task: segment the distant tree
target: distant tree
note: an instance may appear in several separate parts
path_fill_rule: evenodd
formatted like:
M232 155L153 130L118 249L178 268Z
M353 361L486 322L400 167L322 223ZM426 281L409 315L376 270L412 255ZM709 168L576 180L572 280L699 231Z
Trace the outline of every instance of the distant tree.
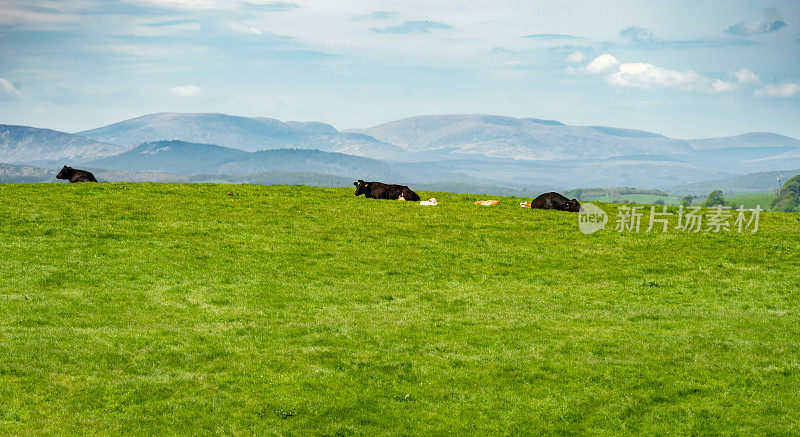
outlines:
M687 207L691 205L695 198L695 196L691 195L686 195L681 198L679 202L682 206Z
M665 205L665 203L663 199L658 199L653 202L653 205Z
M723 192L720 190L713 190L709 195L706 201L703 202L702 207L709 207L721 205L725 205L725 200L723 196Z
M771 206L774 211L793 212L800 212L800 174L788 180L781 189L778 195L773 201Z

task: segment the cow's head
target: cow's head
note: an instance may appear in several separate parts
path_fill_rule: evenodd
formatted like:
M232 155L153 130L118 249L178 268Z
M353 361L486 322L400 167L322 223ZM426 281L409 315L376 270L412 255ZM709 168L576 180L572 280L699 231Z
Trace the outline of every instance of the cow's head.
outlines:
M75 171L74 169L65 165L64 165L60 171L56 176L57 179L69 179L74 175Z
M366 194L369 187L369 183L362 180L358 180L357 182L354 182L354 186L356 187L355 196L358 196L362 194Z
M574 198L572 199L567 201L566 205L567 209L567 211L574 212L579 212L580 210L580 204L578 200Z

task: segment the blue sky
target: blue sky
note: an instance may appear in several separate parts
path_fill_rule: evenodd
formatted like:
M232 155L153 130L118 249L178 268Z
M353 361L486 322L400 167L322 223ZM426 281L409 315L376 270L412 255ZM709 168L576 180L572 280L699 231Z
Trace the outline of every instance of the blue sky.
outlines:
M800 3L796 1L608 1L386 1L382 0L270 2L253 0L224 1L218 0L0 0L0 123L32 125L74 132L153 112L218 112L292 120L329 122L338 128L365 127L412 115L450 113L483 113L552 119L578 125L607 125L648 130L679 138L722 136L754 131L772 131L800 138Z

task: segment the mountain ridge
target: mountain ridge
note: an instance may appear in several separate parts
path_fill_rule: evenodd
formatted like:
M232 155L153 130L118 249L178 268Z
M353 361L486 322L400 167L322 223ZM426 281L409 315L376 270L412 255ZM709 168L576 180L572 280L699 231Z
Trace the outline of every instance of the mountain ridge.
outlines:
M28 163L40 161L68 160L80 160L120 153L124 151L126 147L102 142L76 135L50 129L18 125L0 124L0 162L15 163Z
M776 134L755 132L730 137L682 140L647 131L606 126L570 126L559 121L536 118L518 118L486 114L451 114L415 116L363 129L339 130L327 123L284 121L266 117L246 117L216 113L159 113L145 115L83 132L95 139L48 131L75 140L76 144L52 141L45 135L42 144L13 144L26 156L11 156L7 161L57 167L66 164L79 166L85 163L99 167L115 167L119 172L133 169L187 174L228 172L232 173L282 171L325 173L351 177L407 181L453 180L465 177L472 180L520 184L570 187L598 185L662 188L756 172L800 167L800 140ZM88 156L76 153L76 146L96 145ZM43 156L56 158L36 163L39 151L50 152L61 152ZM138 149L135 153L124 153L148 143L151 150ZM167 144L163 138L194 145ZM102 144L99 140L119 142L124 145ZM188 147L183 153L168 148ZM160 139L133 143L148 138ZM273 152L257 154L263 149Z
M796 147L800 148L800 139L778 134L766 132L751 132L742 134L724 137L714 138L691 139L685 140L697 150L708 150L726 148L761 147Z
M354 155L308 149L276 149L250 152L209 144L193 143L175 140L143 143L121 154L97 159L85 162L84 166L114 170L162 172L186 175L213 174L247 174L263 172L295 172L299 171L353 178L393 178L406 181L417 181L421 178L433 179L437 177L441 179L458 177L455 173L437 167L433 169L410 168L406 166Z
M365 134L384 142L397 145L411 152L446 152L451 155L480 155L530 160L584 159L589 158L601 159L615 156L646 153L659 154L689 154L695 151L687 142L644 131L600 126L570 126L557 121L481 114L445 114L416 116L390 122L364 129L347 130L352 132Z
M79 132L78 134L92 139L130 146L151 142L177 140L194 143L211 144L252 152L284 148L313 149L336 152L346 149L352 154L361 155L366 149L376 156L388 157L402 153L401 149L393 145L383 143L366 135L354 136L347 133L341 133L332 126L321 122L286 122L266 117L247 117L216 113L154 113L140 116L94 129Z
M267 117L247 117L216 113L174 113L166 112L145 115L78 133L94 140L129 146L153 141L174 140L210 144L250 151L290 148L309 149L343 153L372 158L404 161L456 157L503 158L527 160L604 159L617 156L649 154L660 155L690 155L700 151L729 148L778 146L800 148L800 140L778 134L755 132L720 138L678 139L647 131L606 126L571 126L555 120L532 118L518 118L487 114L450 114L414 116L361 129L338 130L330 124L319 122L282 121Z

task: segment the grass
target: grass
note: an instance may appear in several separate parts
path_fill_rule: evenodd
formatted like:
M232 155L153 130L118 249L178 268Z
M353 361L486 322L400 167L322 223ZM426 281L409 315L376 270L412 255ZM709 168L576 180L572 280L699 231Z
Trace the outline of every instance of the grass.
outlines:
M356 198L351 189L203 184L45 184L0 186L0 434L369 434L800 434L800 404L796 400L800 379L800 214L764 213L757 234L616 233L608 230L585 236L578 231L575 214L518 208L519 198L502 198L502 205L482 208L471 203L486 196L422 192L422 198L437 197L440 207Z

